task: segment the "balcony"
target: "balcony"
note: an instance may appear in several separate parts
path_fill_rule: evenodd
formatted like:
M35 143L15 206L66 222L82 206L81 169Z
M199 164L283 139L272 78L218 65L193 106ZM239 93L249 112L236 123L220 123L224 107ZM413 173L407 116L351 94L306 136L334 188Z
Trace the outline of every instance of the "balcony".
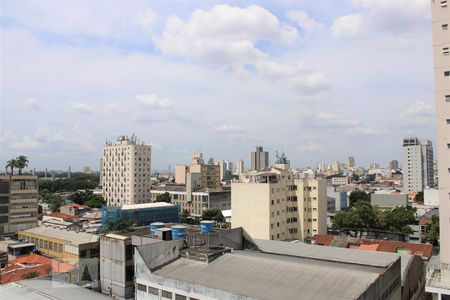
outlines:
M427 269L426 280L426 284L425 291L429 293L437 294L450 295L450 265L438 263L438 258L433 261L433 257L428 265Z

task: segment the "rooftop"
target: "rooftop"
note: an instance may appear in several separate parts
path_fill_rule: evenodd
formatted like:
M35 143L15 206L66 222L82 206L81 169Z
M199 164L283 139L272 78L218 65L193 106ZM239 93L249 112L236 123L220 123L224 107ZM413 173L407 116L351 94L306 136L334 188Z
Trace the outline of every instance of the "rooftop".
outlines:
M27 233L45 236L51 237L53 238L70 242L72 244L76 245L95 242L98 241L99 237L98 235L88 233L80 231L81 232L76 232L76 231L59 228L55 228L52 226L40 226L36 227L26 230L21 231L18 233Z
M164 202L154 202L156 203L151 203L133 204L127 204L122 206L121 209L124 210L132 210L139 209L152 208L165 207L169 207L173 206L172 204Z

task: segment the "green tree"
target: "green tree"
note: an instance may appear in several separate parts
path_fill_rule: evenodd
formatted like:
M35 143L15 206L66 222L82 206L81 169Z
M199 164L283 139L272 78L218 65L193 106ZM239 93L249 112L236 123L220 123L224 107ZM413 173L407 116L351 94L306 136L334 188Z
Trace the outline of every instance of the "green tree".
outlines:
M60 206L64 204L64 201L61 196L54 194L49 197L49 201L52 205L53 207L53 211L58 211L60 210Z
M212 220L220 223L225 221L224 215L223 217L221 210L217 208L212 208L214 209L210 209L203 211L202 216L202 220Z
M361 191L357 190L358 191L352 191L349 196L349 201L350 207L353 207L357 202L361 201L365 201L370 203L370 194L366 193L365 191Z
M429 243L437 247L439 246L439 216L437 215L433 215L432 218L432 224L427 225L425 232L422 237L422 242Z
M409 234L413 233L413 229L409 225L416 223L416 217L415 215L416 209L410 206L403 206L401 207L396 207L390 210L387 210L380 212L379 216L381 228L387 231L400 232Z
M119 219L115 221L108 221L103 229L106 233L107 232L124 231L130 229L132 226L132 222L127 220L121 219Z
M171 198L169 193L167 192L165 192L165 193L157 195L155 203L156 202L163 202L170 203L172 199Z
M24 168L28 167L28 165L29 161L27 157L23 155L20 155L20 156L16 158L17 166L17 167L19 171L19 175L21 175Z
M189 220L191 216L189 210L185 209L183 209L181 216L181 222L184 223L189 223Z
M18 168L18 164L16 159L12 159L8 161L7 162L5 167L7 174L8 172L8 168L10 169L10 173L8 174L14 175L14 169L17 168Z
M332 228L335 229L351 228L356 229L374 229L380 227L380 223L377 214L376 210L366 201L357 201L355 205L348 210L339 212L336 214L332 224Z
M417 193L414 199L415 201L420 202L424 202L424 195L423 191L421 191Z
M82 205L84 205L95 208L100 208L105 202L102 196L98 195L94 195L93 191L88 190L84 190L86 191L78 191L70 195L69 198L71 200L75 203Z

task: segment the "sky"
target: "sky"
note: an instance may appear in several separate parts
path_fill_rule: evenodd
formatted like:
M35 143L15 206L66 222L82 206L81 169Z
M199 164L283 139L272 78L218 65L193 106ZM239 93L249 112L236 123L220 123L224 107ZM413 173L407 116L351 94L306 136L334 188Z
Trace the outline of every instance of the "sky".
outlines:
M202 151L205 157L233 161L243 159L249 168L250 153L259 144L269 151L273 163L276 150L285 152L292 166L304 167L337 161L345 162L348 156L353 156L360 167L376 161L384 165L393 158L401 161L403 136L435 139L435 119L430 6L429 0L337 0L218 1L70 0L42 0L38 1L0 0L0 63L0 163L22 154L28 156L30 168L66 170L70 165L74 171L89 166L97 170L106 140L114 140L120 135L134 134L152 147L152 169L162 169L189 162L193 151Z

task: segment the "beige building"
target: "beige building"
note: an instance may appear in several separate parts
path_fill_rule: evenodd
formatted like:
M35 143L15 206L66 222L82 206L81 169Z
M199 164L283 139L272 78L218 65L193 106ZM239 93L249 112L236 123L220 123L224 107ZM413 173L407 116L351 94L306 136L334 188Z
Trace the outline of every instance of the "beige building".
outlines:
M114 144L109 143L105 146L104 150L102 172L102 188L103 196L109 206L121 206L125 204L133 204L146 203L150 202L151 155L151 146L139 143L135 137L129 138L121 135Z
M262 172L252 171L242 174L239 182L232 184L231 206L232 210L232 228L243 227L254 239L277 240L304 240L311 237L315 234L326 234L327 230L326 220L327 214L326 180L307 179L299 180L294 179L294 175L287 164L277 164L271 170Z
M440 236L440 264L428 265L426 292L434 293L434 299L442 298L444 294L448 298L450 294L450 50L450 2L446 0L432 0L432 20L434 63L435 93L437 120L437 141L436 145L437 151L439 184L438 182L439 194Z
M348 157L348 160L347 167L350 169L355 167L355 158L353 157Z
M185 184L192 187L192 191L199 188L218 188L221 186L220 179L220 166L218 165L205 164L203 158L203 154L198 152L194 152L193 155L192 161L190 166L182 165L177 165L175 169L175 184Z
M36 227L38 220L38 187L37 176L27 175L0 175L0 234L5 234L14 233L18 231Z

